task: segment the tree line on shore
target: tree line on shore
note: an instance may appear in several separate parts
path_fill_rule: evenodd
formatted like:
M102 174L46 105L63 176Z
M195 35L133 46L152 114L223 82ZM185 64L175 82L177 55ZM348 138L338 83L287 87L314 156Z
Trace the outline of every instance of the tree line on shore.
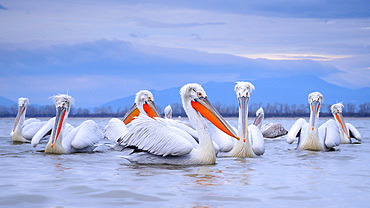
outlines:
M309 104L302 104L298 105L294 104L283 104L277 103L271 104L269 103L263 106L259 103L253 103L249 105L248 111L250 117L254 117L257 110L262 106L265 113L265 117L308 117L310 112L309 108ZM110 106L103 106L101 107L97 107L90 111L89 109L81 108L73 108L72 106L69 116L72 117L123 117L130 108L132 106L126 106L115 110ZM370 117L370 102L369 102L358 105L352 104L344 104L343 112L343 116L358 117ZM29 105L27 108L26 117L53 117L57 113L54 105L37 106ZM238 117L238 109L237 105L224 105L218 102L213 105L224 117ZM13 105L12 107L0 106L0 117L15 117L18 110L18 105ZM186 114L181 104L177 103L171 104L173 117L186 117ZM332 116L330 108L331 105L323 104L320 111L320 116L327 117ZM159 112L163 112L162 108L158 107Z

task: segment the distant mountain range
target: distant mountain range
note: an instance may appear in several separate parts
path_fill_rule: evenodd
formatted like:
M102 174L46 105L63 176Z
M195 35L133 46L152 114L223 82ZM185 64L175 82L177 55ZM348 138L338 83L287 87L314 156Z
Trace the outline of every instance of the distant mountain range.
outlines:
M255 103L260 103L262 105L278 103L285 104L308 104L308 94L315 91L318 91L322 93L324 97L324 103L329 105L338 102L350 103L358 105L366 102L370 102L370 88L363 88L356 90L341 87L328 83L321 79L314 76L294 76L296 77L282 78L269 78L256 80L251 83L255 86L255 89L251 95L250 104ZM235 82L209 82L202 85L206 92L210 102L215 103L219 102L224 105L236 105L237 101L234 90ZM162 109L169 104L176 103L181 103L181 100L179 92L181 86L163 90L150 90L154 97L156 105ZM101 106L111 106L115 110L128 106L131 107L134 101L135 95L132 95L127 97L121 98L106 103Z
M358 105L363 103L370 102L370 88L368 87L355 90L337 86L333 84L328 83L321 79L314 76L302 76L304 75L285 78L273 78L259 79L251 82L255 86L255 90L252 92L249 104L256 103L264 106L268 103L272 104L276 103L287 104L308 104L308 94L314 91L318 91L322 93L324 97L324 104L330 105L339 101L345 104L351 103ZM210 101L214 104L218 102L223 105L236 105L237 101L234 90L235 82L209 82L202 85L205 90ZM166 106L173 103L177 103L181 104L181 100L179 92L181 86L162 90L150 90L153 94L157 106L162 109ZM134 101L135 95L120 98L106 103L101 106L111 106L115 112L119 107L121 110L126 107L131 107ZM0 105L9 107L17 104L16 102L0 96ZM88 109L92 110L95 108L90 108Z
M18 103L16 102L11 100L4 97L0 96L0 106L12 107L10 106L15 105Z

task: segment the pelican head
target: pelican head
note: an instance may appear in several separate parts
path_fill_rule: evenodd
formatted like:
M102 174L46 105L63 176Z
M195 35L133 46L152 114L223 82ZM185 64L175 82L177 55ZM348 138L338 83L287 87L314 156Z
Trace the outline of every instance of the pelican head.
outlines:
M308 101L310 105L311 112L310 119L310 124L313 131L317 126L320 109L321 105L323 101L323 96L321 93L317 92L311 92L308 97Z
M243 97L247 97L249 98L252 91L252 90L256 90L255 89L254 85L249 82L235 82L238 84L236 84L234 89L236 93L238 98Z
M180 92L183 104L185 110L188 115L192 114L191 109L193 109L201 115L208 120L218 128L227 134L239 140L239 138L231 127L209 101L205 92L201 85L195 83L191 83L183 86L180 90ZM193 118L189 116L189 120ZM193 124L195 124L193 120L191 120ZM197 126L199 125L194 125Z
M331 106L331 111L333 115L338 114L342 114L342 110L344 107L344 105L340 102L332 105Z
M21 107L22 106L27 107L29 103L29 102L28 98L24 98L22 97L18 99L18 106Z
M53 97L54 103L55 101L56 111L56 116L51 136L51 147L52 149L55 143L58 139L63 131L64 124L67 119L68 115L70 111L71 105L74 101L74 99L70 96L66 94L58 94Z
M252 90L254 90L255 89L253 85L249 82L237 82L234 89L236 93L238 99L239 105L239 131L239 135L243 140L244 142L247 138L247 128L248 108L248 104Z
M140 114L140 112L145 113L150 117L152 118L156 117L160 117L160 115L154 103L154 98L151 92L147 90L142 90L135 94L136 95L135 99L134 104L131 108L125 115L122 120L126 125L130 123L134 118Z
M167 106L166 107L164 111L165 117L166 118L171 119L172 117L172 109L170 105L169 105Z
M22 97L18 99L18 110L17 114L13 128L13 131L11 132L14 132L18 125L22 117L23 120L25 117L25 112L27 107L29 103L29 102L28 98L24 98ZM22 120L21 123L23 122Z
M256 114L256 118L253 124L258 127L260 128L262 124L262 121L264 117L264 111L262 107L261 107L257 110Z
M350 137L348 131L344 122L344 120L342 114L342 108L345 106L341 103L336 103L338 104L333 104L331 107L331 111L339 127L340 128L341 128L348 138Z

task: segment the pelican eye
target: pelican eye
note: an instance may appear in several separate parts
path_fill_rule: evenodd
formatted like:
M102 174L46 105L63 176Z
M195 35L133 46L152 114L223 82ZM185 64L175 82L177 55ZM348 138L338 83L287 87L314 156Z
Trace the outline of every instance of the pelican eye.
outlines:
M147 98L149 99L147 100L152 101L152 98L150 97Z
M202 97L202 93L200 92L198 92L197 95L198 97Z

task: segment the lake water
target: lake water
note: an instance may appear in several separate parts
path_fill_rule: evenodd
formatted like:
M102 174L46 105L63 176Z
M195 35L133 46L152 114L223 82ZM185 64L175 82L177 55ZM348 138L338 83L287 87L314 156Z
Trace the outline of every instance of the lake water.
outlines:
M121 152L110 148L111 143L107 140L101 142L95 153L80 153L65 155L58 155L46 154L40 151L45 143L34 149L29 143L19 144L12 144L9 134L14 122L14 118L1 118L0 123L0 207L153 207L292 207L369 207L370 199L370 119L353 119L345 118L346 122L352 123L361 133L363 138L362 144L351 144L341 145L339 151L329 152L316 152L295 150L296 142L291 145L287 144L284 138L276 140L265 140L266 151L264 155L258 158L218 158L216 165L200 166L138 165L132 164L120 156L129 154L125 151ZM280 122L288 130L296 119L265 119L264 123L271 122ZM74 118L69 118L69 123L75 126L81 123L86 119ZM109 119L94 119L102 128L106 125ZM232 124L236 125L237 119L228 119ZM321 124L328 118L320 118Z

